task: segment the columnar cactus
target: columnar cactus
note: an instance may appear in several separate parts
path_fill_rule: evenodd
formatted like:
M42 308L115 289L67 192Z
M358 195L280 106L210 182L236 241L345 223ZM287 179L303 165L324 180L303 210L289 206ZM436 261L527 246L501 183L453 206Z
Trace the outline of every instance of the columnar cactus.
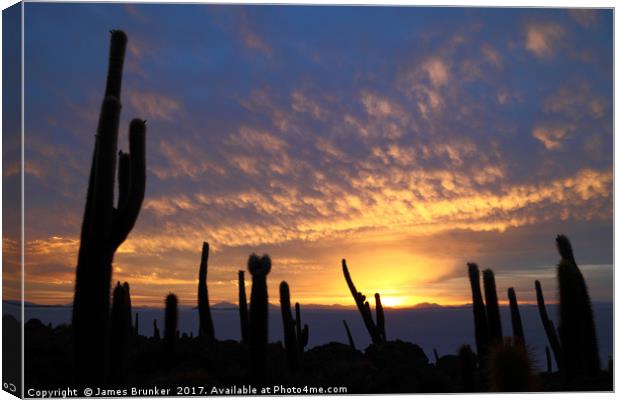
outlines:
M433 352L435 361L435 364L436 366L439 360L439 356L437 351L436 348L433 348Z
M473 263L468 263L468 271L472 294L472 299L474 318L475 334L477 351L480 363L483 363L488 345L489 337L487 322L486 311L481 292L480 283L479 270L477 264Z
M207 284L207 274L208 264L209 246L207 242L203 242L201 261L199 269L198 299L199 317L199 336L210 342L211 341L215 340L213 321L212 321L209 304Z
M282 281L279 288L282 319L284 335L284 341L288 367L289 371L296 372L299 364L299 351L297 341L297 336L295 331L296 323L292 316L290 301L290 291L287 282Z
M109 381L112 383L120 383L124 380L129 347L129 339L131 336L131 306L129 298L129 287L127 283L123 285L118 282L113 292L113 296L111 313L110 340L110 358L115 361L110 364L109 375Z
M305 347L307 346L309 338L309 327L305 323L302 329L300 304L297 302L295 305L295 312L296 316L295 321L296 329L295 331L297 339L297 343L299 350L300 358L301 360Z
M499 308L494 275L493 271L490 269L483 270L483 278L485 297L487 321L489 333L489 338L492 344L495 343L501 343L503 338Z
M557 365L561 373L563 371L562 354L562 350L557 336L555 327L552 321L549 319L545 304L542 288L540 283L537 279L535 282L535 287L537 298L537 303L540 317L552 351Z
M129 131L129 153L119 153L118 181L119 185L118 203L114 208L114 192L117 158L117 142L121 105L120 101L122 72L127 41L126 33L115 29L111 34L110 56L105 94L99 119L88 185L86 202L82 225L77 266L72 321L74 340L74 377L77 384L96 384L105 383L109 364L109 334L110 290L113 257L116 250L127 238L137 219L144 197L146 177L145 158L145 121L137 119L131 121Z
M240 318L241 340L243 344L247 345L249 342L249 321L247 304L245 286L244 271L240 270L238 273L239 287L238 286L239 294L239 312Z
M252 376L256 378L263 375L265 371L266 354L268 338L268 303L267 276L271 269L271 261L268 255L264 255L259 258L256 254L252 254L249 258L248 263L248 269L252 277L252 285L249 320L250 326L249 345Z
M360 292L358 292L350 276L345 258L342 261L342 267L345 280L352 295L359 311L362 316L364 323L373 343L381 343L385 342L385 328L383 316L383 311L378 294L375 295L375 299L379 299L377 303L377 324L374 322L369 303L365 301L366 297ZM383 325L379 325L380 322Z
M559 329L560 341L563 351L563 358L566 375L568 379L581 374L592 376L600 373L600 363L596 333L592 309L589 294L583 277L576 263L571 245L567 237L559 234L556 239L557 248L562 258L557 269L559 285L560 309L560 322Z
M346 331L348 342L350 347L355 350L356 349L355 344L348 325L345 319L343 322Z
M155 318L153 321L153 335L154 339L158 340L161 338L159 329L158 329L157 325L157 321Z
M525 344L524 332L516 295L514 288L508 288L508 295L510 307L511 319L512 325L513 335L518 341L518 343Z
M176 294L171 293L166 297L165 304L165 315L164 338L164 344L168 352L172 352L174 350L176 339L178 336L177 323L178 325L178 300Z

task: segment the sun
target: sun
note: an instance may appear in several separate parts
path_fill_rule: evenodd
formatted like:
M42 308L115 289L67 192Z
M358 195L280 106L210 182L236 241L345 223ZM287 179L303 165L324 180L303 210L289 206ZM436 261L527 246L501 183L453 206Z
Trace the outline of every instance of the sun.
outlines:
M381 296L381 302L383 306L390 307L397 307L403 305L404 301L404 298L400 297L388 296L385 297Z

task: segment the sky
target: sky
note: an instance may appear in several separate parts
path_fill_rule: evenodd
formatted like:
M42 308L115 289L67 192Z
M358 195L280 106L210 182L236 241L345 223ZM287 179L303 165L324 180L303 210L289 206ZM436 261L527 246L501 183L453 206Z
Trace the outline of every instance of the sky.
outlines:
M208 286L211 303L237 301L237 271L245 268L250 253L269 254L274 262L269 279L270 302L277 303L278 283L289 282L292 300L307 304L354 304L341 272L341 258L346 258L357 288L369 296L379 291L386 306L407 306L419 303L462 304L471 301L466 264L473 261L495 271L500 300L505 302L507 287L514 287L521 302L534 302L534 279L541 279L549 303L557 299L555 234L564 233L570 238L594 301L611 301L613 294L612 11L606 10L371 7L78 4L25 3L25 300L38 303L65 304L72 300L80 228L95 130L105 82L110 29L122 29L129 35L122 94L122 117L118 148L128 150L127 127L133 117L147 119L147 184L145 201L135 228L115 256L112 279L130 282L133 304L161 306L168 292L176 292L182 305L195 305L201 242L210 243ZM5 183L19 178L19 166L3 169ZM15 238L5 237L5 253L16 249Z

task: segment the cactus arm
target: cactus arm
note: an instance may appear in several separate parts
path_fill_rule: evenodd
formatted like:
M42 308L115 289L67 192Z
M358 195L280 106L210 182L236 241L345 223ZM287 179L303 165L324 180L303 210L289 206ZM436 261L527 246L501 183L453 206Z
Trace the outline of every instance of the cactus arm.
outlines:
M379 293L375 293L376 314L377 328L381 336L383 341L386 341L385 326L385 321L384 312L381 301Z
M350 347L355 350L355 346L353 338L351 332L347 323L346 320L343 320L343 322L347 336L348 342Z
M130 144L130 150L129 163L130 169L128 182L130 182L127 192L124 196L126 200L123 207L118 208L116 222L113 226L113 239L114 249L118 248L125 240L134 226L140 211L144 198L146 178L145 144L146 124L144 120L134 119L130 124L129 140Z
M365 302L365 296L360 292L358 292L353 282L347 267L345 258L342 261L342 268L346 283L356 303L358 309L362 317L367 330L371 337L373 343L379 343L383 342L378 330L372 318L372 316L368 302Z
M520 341L521 344L525 344L524 333L519 309L516 294L514 288L508 288L508 295L510 307L512 327L513 331L513 336Z
M555 359L557 367L561 372L563 371L562 356L561 348L557 336L553 322L549 319L545 304L545 302L540 282L536 279L535 283L535 287L537 299L537 303L540 317Z

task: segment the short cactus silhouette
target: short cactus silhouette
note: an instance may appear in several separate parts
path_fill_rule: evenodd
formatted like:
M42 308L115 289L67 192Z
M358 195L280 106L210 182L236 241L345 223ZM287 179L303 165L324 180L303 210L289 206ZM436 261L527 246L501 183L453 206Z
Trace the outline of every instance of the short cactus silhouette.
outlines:
M495 282L494 273L490 268L483 271L483 280L485 297L487 321L489 333L489 338L491 343L501 343L503 338L501 323L498 300Z
M158 330L157 324L157 320L154 319L153 322L153 338L157 340L158 340L161 338L159 328Z
M290 301L290 291L287 282L282 281L279 288L282 319L284 335L284 342L288 367L289 371L296 372L299 365L299 350L297 340L297 335L295 331L296 327L296 323L292 316Z
M349 345L352 349L356 349L355 344L348 325L345 319L343 322L347 336L348 341Z
M343 273L348 287L354 299L358 309L363 319L364 323L373 343L381 343L385 342L385 326L383 314L383 309L381 305L379 294L375 294L376 304L377 324L373 319L369 303L366 301L366 297L360 292L358 292L351 278L345 259L342 259L342 265Z
M435 363L436 366L439 360L439 356L437 351L436 348L433 348L433 352Z
M476 344L479 361L482 364L485 358L486 352L489 342L489 336L487 322L486 311L481 292L480 283L479 270L477 264L473 263L467 263L470 283L472 294L472 300L474 317L474 321Z
M249 342L249 320L245 286L244 271L240 270L238 273L238 277L239 303L240 327L241 331L241 340L243 344L247 345Z
M176 294L171 293L166 297L165 304L165 315L164 338L164 345L167 351L170 353L174 351L175 343L179 333L177 329L178 319L178 300Z
M510 307L511 318L513 333L513 337L520 341L520 343L525 344L525 339L524 334L521 317L518 305L516 294L513 287L508 289L508 295Z
M557 270L559 286L560 307L560 318L559 331L560 341L563 351L563 360L567 379L582 374L593 376L600 372L600 363L594 319L590 299L585 281L575 261L571 244L567 237L559 234L556 239L557 248L561 256Z
M271 261L268 255L264 255L259 258L256 254L252 254L249 258L248 263L248 269L252 277L252 284L250 308L249 318L250 328L249 343L252 378L256 378L263 375L265 371L266 352L268 339L268 303L267 276L271 270Z
M105 382L109 366L109 344L110 286L114 253L127 238L137 219L144 197L146 177L145 158L145 121L137 119L131 121L129 131L129 153L119 153L118 181L119 185L118 203L114 208L114 188L116 170L118 129L121 107L120 99L122 74L127 38L124 32L115 29L111 34L110 54L105 94L98 123L80 239L73 307L72 323L74 342L74 360L75 382L82 384L97 384Z
M522 343L516 342L507 339L503 342L494 344L489 351L488 366L488 385L490 391L503 392L517 392L530 391L535 389L533 371L533 367L527 349Z
M301 359L305 348L308 344L309 336L309 327L305 323L302 329L301 316L301 311L300 304L297 302L295 305L295 316L296 314L295 323L295 327L296 327L295 331L297 339L297 344L299 349L300 359Z
M207 283L207 273L208 265L209 247L208 243L204 241L202 249L201 260L199 271L198 297L199 319L199 336L209 341L215 340L214 328L209 305L209 301Z
M459 348L458 355L458 372L460 387L462 392L473 392L477 391L478 387L476 376L477 369L476 368L476 358L469 345L464 345Z

